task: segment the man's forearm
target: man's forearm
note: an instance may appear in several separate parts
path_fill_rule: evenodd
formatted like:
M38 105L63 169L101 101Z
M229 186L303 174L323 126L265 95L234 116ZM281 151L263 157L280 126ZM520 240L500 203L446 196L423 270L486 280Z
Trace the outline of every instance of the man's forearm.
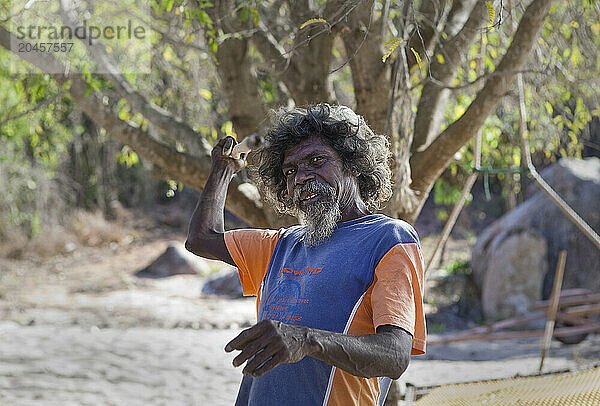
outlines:
M364 335L348 335L310 328L305 326L291 325L266 319L243 331L226 345L225 350L229 352L235 350L242 351L233 359L233 365L237 367L248 361L242 372L257 377L263 375L281 363L297 363L306 356L311 356L324 362L342 369L356 376L369 377L387 376L396 380L404 371L409 363L412 341L412 335L399 327L388 325L378 326L376 334Z
M388 332L365 335L349 335L314 329L308 329L307 338L309 349L309 355L326 363L340 368L353 375L368 378L386 376L397 380L408 366L411 342L405 339L400 339L395 332Z
M234 262L229 253L224 240L224 209L228 186L235 173L245 167L245 157L238 159L234 159L228 155L224 155L224 147L231 137L227 137L218 141L211 153L212 164L210 173L195 210L190 221L188 235L185 246L190 252L203 257L221 260L234 266Z
M224 233L224 219L223 214L228 186L234 174L234 170L228 167L222 168L217 168L213 167L200 197L197 205L190 222L188 240L207 233L213 232Z

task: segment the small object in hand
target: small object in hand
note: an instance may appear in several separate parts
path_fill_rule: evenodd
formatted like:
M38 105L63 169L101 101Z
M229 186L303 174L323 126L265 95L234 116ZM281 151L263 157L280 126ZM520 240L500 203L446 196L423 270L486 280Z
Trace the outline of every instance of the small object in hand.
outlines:
M235 141L232 137L228 137L225 142L223 149L223 155L230 156L235 159L240 159L242 154L248 154L252 150L260 148L264 143L264 138L255 132L247 137L239 143L235 144Z
M225 141L223 148L222 154L225 156L230 156L233 150L235 142L236 142L234 138L229 136L228 136Z

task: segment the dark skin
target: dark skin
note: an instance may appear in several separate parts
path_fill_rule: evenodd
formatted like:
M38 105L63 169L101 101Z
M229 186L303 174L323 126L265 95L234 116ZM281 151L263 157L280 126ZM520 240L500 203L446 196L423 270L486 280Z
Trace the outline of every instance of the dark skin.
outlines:
M375 334L359 335L347 335L269 320L264 320L243 331L226 345L225 350L229 352L236 350L242 351L233 359L233 365L237 367L248 361L243 370L243 374L258 377L263 375L280 364L298 362L308 355L339 368L353 375L367 378L385 376L396 379L405 371L409 363L412 344L412 335L400 327L389 325L378 326ZM286 151L283 168L287 183L288 195L293 196L295 190L309 180L325 183L334 188L336 199L341 211L341 222L358 218L369 214L360 196L356 175L344 170L342 161L337 152L318 137L311 137ZM186 246L188 250L202 257L221 260L235 266L234 262L225 245L223 212L228 185L232 178L245 164L243 157L237 160L221 154L225 139L221 139L211 152L212 162L211 172L191 220ZM306 196L301 196L300 208L319 200L320 196L302 201Z
M360 197L358 185L356 178L346 173L341 159L335 150L328 146L325 141L318 137L313 137L302 142L288 150L282 165L282 170L286 178L288 195L293 196L296 188L312 180L332 186L335 190L342 216L339 222L349 221L369 214L367 208Z

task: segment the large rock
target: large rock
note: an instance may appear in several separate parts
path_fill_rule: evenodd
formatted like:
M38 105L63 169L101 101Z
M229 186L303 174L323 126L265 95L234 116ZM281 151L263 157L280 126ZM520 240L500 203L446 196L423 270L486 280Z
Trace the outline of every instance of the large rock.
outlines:
M152 263L134 274L139 277L154 278L163 278L181 274L194 274L205 275L210 272L210 268L206 261L186 250L183 244L179 242L172 242L164 252L155 259Z
M536 185L532 183L533 192L531 198L495 222L480 235L473 249L471 263L475 280L481 290L484 312L488 318L507 317L522 314L529 309L535 300L549 297L551 291L559 250L567 249L567 259L562 289L583 287L600 292L600 251L562 212ZM565 201L596 231L600 231L600 158L590 158L582 160L568 158L561 160L543 171L542 176ZM544 277L539 284L540 272ZM541 240L545 241L546 249L544 249Z
M486 316L496 318L504 318L527 313L532 303L538 299L547 267L547 247L544 239L533 233L521 230L514 230L514 234L506 234L502 237L495 239L489 249L486 276L482 282L481 293L485 299L482 303L483 311Z
M206 281L202 289L202 293L206 294L221 295L233 298L239 298L243 297L242 288L237 268L230 268L218 272L210 276Z

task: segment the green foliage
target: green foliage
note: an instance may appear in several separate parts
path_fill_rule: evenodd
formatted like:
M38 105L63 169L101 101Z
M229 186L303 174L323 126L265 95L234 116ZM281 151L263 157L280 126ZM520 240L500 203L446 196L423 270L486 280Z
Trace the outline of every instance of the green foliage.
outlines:
M600 25L597 6L586 2L575 9L572 4L564 1L553 4L549 17L545 22L538 42L541 49L540 62L549 66L552 70L553 76L541 86L531 86L531 100L547 100L544 109L535 109L530 121L529 131L545 135L537 146L546 145L544 149L549 157L560 156L579 156L582 146L578 141L585 131L586 125L600 105L597 96L597 90L600 86L600 78L598 74L600 66Z
M414 48L410 48L411 51L415 57L416 60L419 67L421 67L421 58L419 54Z
M139 158L136 152L133 151L129 146L125 145L117 155L116 158L119 163L128 167L129 168L139 164Z
M231 14L241 28L238 32L224 33L209 16L210 1L190 3L179 0L151 0L150 5L152 71L144 75L134 74L141 61L127 62L127 43L118 43L107 51L117 62L131 85L157 105L193 127L210 144L222 135L235 135L224 95L215 71L216 53L220 44L231 38L249 39L248 55L252 63L256 63L259 89L263 101L269 108L287 102L284 86L278 86L281 72L265 73L261 65L271 66L268 57L260 54L251 42L264 13L275 10L266 20L280 47L291 50L298 34L307 36L333 24L322 18L311 18L299 26L291 23L289 6L271 1L238 2ZM554 3L534 53L526 67L543 73L525 72L526 89L525 101L528 111L527 126L532 150L543 152L550 161L559 156L579 156L582 148L581 138L591 117L600 114L598 98L600 59L600 24L597 17L597 5L580 0L574 3L561 0ZM102 129L93 142L86 138L95 133L79 129L80 121L70 119L74 111L70 100L62 95L69 87L58 88L48 75L33 74L15 77L10 75L9 63L34 72L28 65L0 48L0 142L10 144L19 155L24 168L39 168L50 177L68 154L73 134L83 137L92 151L107 149L110 163L118 166L116 172L143 170L139 156L126 146L109 146ZM493 73L512 38L512 24L497 25L500 10L494 8L493 2L487 2L489 24L482 20L483 50L477 40L469 49L452 85L451 96L445 114L444 128L462 116L476 96L480 81L470 87L467 83L478 80L479 55L486 73ZM487 120L482 131L482 167L507 168L520 165L519 116L515 94L511 92ZM112 85L94 72L96 67L82 43L77 42L68 62L88 82L88 92L101 91L104 96L102 103L124 120L152 130L152 136L164 143L191 154L195 153L193 140L185 140L178 134L160 134L124 99L120 99ZM470 144L462 148L434 188L434 197L437 204L449 206L457 201L465 178L472 171L474 163L474 147ZM443 64L453 59L454 50L442 50L429 58L419 46L408 49L419 65L410 72L410 83L416 96L427 73L428 60ZM383 43L383 62L405 45L398 28L407 10L392 1L389 12L391 30L385 34L393 39ZM340 101L349 104L353 101L353 76L349 64L332 74L332 82ZM80 181L90 187L88 202L93 202L103 185L100 178L86 166ZM520 193L518 175L500 174L492 177L503 186L503 194ZM337 42L332 52L341 65L350 56ZM326 0L310 2L316 8L306 17L324 15ZM107 11L120 11L118 3L100 2L94 6ZM32 216L21 222L34 230L36 221ZM382 12L382 2L376 1L373 8L377 18ZM440 217L448 216L444 207L439 213ZM447 40L449 35L442 31L441 38ZM341 35L347 35L339 23Z
M0 103L3 107L0 113L0 142L8 147L13 146L18 151L22 151L26 159L22 164L39 167L43 171L51 175L66 153L66 144L71 138L70 132L65 125L64 119L68 110L62 99L62 89L58 88L48 75L22 75L13 76L13 80L0 80ZM8 66L10 56L6 55L6 51L0 49L0 78L9 76Z
M168 188L165 194L166 198L172 198L174 197L176 192L183 190L183 184L177 182L173 180L168 180L170 181L167 181Z
M244 22L249 20L252 21L252 22L254 26L258 26L259 22L259 16L258 9L255 7L244 7L241 9L240 16L240 21Z
M449 264L443 268L448 274L459 274L466 275L470 274L470 262L468 261L464 261L454 260Z
M525 103L528 118L527 127L531 152L540 151L546 160L536 165L545 165L561 157L580 157L583 146L581 139L585 135L592 116L600 114L600 105L597 91L600 87L600 24L597 17L597 10L586 1L580 1L575 5L564 0L553 4L550 15L544 23L537 47L525 69L534 69L540 72L524 73L525 87ZM482 131L482 167L501 168L519 167L521 157L518 100L514 94L504 97L495 112L487 118ZM461 149L445 173L452 176L436 182L434 193L435 200L441 204L452 204L456 200L462 185L463 174L469 173L474 165L473 144L468 144ZM510 24L505 24L492 31L486 32L483 41L484 48L483 59L484 70L493 73L504 52ZM447 107L444 127L461 116L474 98L477 87L473 86L456 90ZM453 84L457 86L477 78L477 59L479 55L479 43L475 42L470 51L470 60L460 68ZM521 194L519 174L489 175L502 186L502 196Z
M459 199L461 194L461 189L451 184L447 181L441 178L435 183L434 190L434 202L439 205L452 205L456 203ZM471 200L472 196L471 195L471 199L467 198L467 202Z
M488 10L489 20L490 27L491 26L493 26L495 17L495 10L492 1L486 1L486 5Z
M41 230L42 217L48 206L48 202L51 193L50 189L51 185L49 177L41 168L28 165L28 160L9 143L0 149L0 190L3 190L0 194L0 241L10 237L11 233L21 229L31 238L38 236Z
M444 323L440 322L428 322L427 325L427 331L432 334L443 334L445 331L446 327Z
M259 82L260 89L263 99L267 105L273 105L276 101L276 89L272 79L268 76L267 78Z

